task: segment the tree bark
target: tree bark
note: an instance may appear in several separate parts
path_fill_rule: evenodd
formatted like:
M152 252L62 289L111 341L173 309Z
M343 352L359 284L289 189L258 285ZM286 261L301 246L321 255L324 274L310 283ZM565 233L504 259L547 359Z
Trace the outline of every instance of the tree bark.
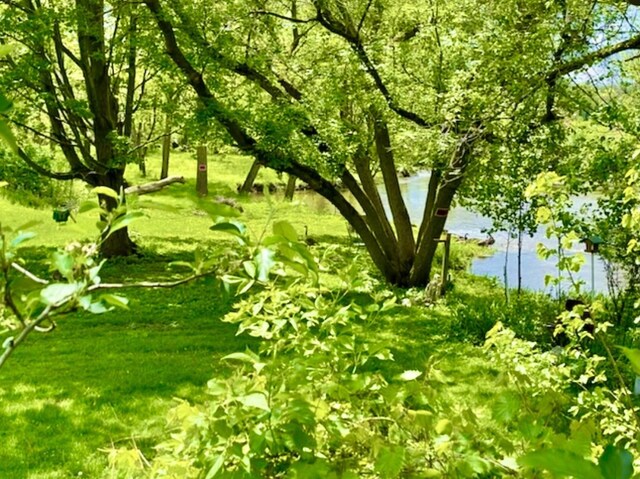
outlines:
M130 13L129 38L129 48L127 58L128 63L127 70L127 83L125 103L125 108L123 124L123 135L128 138L132 138L133 127L134 95L136 86L137 66L137 17L135 13Z
M252 165L243 184L242 185L239 190L239 193L246 194L251 192L257 176L261 167L260 163L256 159Z
M168 177L170 157L171 145L171 133L170 126L171 128L170 116L167 114L165 117L165 124L164 135L162 143L162 159L160 179L164 179Z
M425 286L429 280L431 268L437 245L436 241L442 234L453 199L462 182L466 168L470 160L472 144L480 137L477 131L470 130L460 141L449 166L448 172L444 175L439 184L433 206L433 211L424 230L424 234L418 245L409 281L412 286Z
M134 146L135 152L135 156L137 159L138 167L140 172L143 177L147 177L146 166L146 155L147 147L142 145L142 130L143 126L141 122L132 135L132 143Z
M105 235L100 246L100 252L103 257L107 258L123 256L129 256L137 252L137 245L130 239L128 229L126 227L116 231L110 235ZM123 188L124 184L123 170L111 170L105 174L96 177L94 186L106 186L117 192L121 192ZM108 196L102 195L98 195L100 204L109 212L114 211L118 205L114 199ZM103 216L100 218L104 221L107 219Z
M114 147L112 137L117 134L118 104L112 88L109 70L110 66L105 43L104 14L104 0L76 0L78 19L78 42L80 53L80 62L83 72L89 107L93 116L94 145L97 165L96 171L87 180L95 186L106 186L118 192L123 189L126 160L118 157ZM135 253L136 247L129 237L127 228L123 228L104 238L100 248L101 254L106 257L127 256ZM117 206L116 200L101 195L100 200L107 211L113 211Z
M161 190L167 186L176 183L185 183L184 177L180 176L172 176L161 180L140 185L129 186L125 190L125 194L134 194L139 196L155 192Z
M414 260L415 242L410 219L400 188L389 132L386 122L379 112L372 111L374 118L374 128L376 148L382 174L395 227L401 264L400 268L403 273L409 274Z
M292 175L289 175L285 191L285 196L284 194L285 199L290 201L293 199L295 191L296 183L296 177Z

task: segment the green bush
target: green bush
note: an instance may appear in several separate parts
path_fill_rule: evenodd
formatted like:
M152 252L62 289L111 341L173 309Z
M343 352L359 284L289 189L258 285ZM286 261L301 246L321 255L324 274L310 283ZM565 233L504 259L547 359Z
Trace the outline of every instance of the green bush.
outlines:
M474 282L487 281L487 287L486 294L482 294L482 289L475 289L472 294L466 293L464 289L459 290L455 288L448 294L447 301L451 306L452 313L449 325L449 337L459 340L468 341L474 344L481 344L485 341L486 333L499 321L515 332L518 337L544 345L549 346L553 341L552 335L557 316L560 311L558 303L547 296L539 293L528 291L522 291L519 295L513 294L508 303L504 297L497 294L502 288L495 280L475 278Z
M56 203L62 193L55 181L41 175L30 168L19 158L8 150L0 148L0 181L5 181L9 184L2 191L12 201L29 206L42 206ZM43 151L30 146L27 153L45 168L51 168L51 161Z

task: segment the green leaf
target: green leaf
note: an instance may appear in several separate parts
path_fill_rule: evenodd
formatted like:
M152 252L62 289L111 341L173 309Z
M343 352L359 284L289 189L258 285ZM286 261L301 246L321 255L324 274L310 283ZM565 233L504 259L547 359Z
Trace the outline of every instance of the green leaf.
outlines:
M256 275L256 265L252 262L248 261L244 261L246 262L243 262L243 267L246 273L250 278L255 279Z
M236 222L221 222L213 225L209 229L213 231L218 231L228 233L240 237L244 235L245 231L244 225Z
M110 188L103 186L98 186L98 187L93 188L92 193L99 195L107 196L116 200L118 202L120 198L118 192Z
M52 305L61 303L68 299L78 292L82 287L82 283L55 283L49 285L42 290L40 294L41 298L45 304Z
M381 448L376 458L375 469L378 472L382 479L393 479L399 477L404 464L405 450L402 446L395 445L390 447L385 446Z
M211 468L208 472L205 479L211 479L216 476L221 469L224 464L225 458L223 454L221 454L216 457L216 460Z
M99 297L103 301L107 304L111 306L123 309L128 309L128 299L124 297L118 295L108 294L104 294Z
M260 361L260 357L251 351L252 350L247 349L246 352L240 352L232 353L223 357L222 360L228 360L232 359L254 364Z
M521 403L519 397L513 393L505 393L501 395L493 402L492 407L493 418L500 422L507 423L517 417L521 409Z
M10 54L15 48L15 46L10 44L4 44L0 45L0 57L4 57Z
M108 235L110 235L119 230L128 227L132 223L141 217L145 216L144 212L137 211L135 212L129 212L124 215L119 217L110 225Z
M8 182L4 181L0 181L0 188L6 187L8 184Z
M182 267L186 268L192 271L195 271L194 265L188 262L184 261L173 261L168 264L168 266L173 268Z
M16 248L22 243L36 236L36 234L32 232L22 232L17 235L10 243L10 248Z
M0 136L15 154L18 152L18 146L15 138L9 126L4 121L0 120Z
M43 222L39 220L31 220L21 225L16 229L19 231L25 231L30 229L41 224Z
M599 466L604 479L628 479L632 477L633 473L633 456L629 451L620 449L612 445L608 445L605 449L599 460Z
M2 114L6 113L12 109L13 105L12 101L7 98L4 94L0 93L0 114Z
M298 236L293 226L287 221L278 221L273 224L273 232L275 235L279 235L285 238L289 241L294 242L298 241Z
M88 200L81 203L78 209L78 213L84 213L91 210L98 208L99 206L96 202L91 200Z
M254 260L257 266L257 277L258 281L264 282L268 281L270 272L273 267L276 263L274 259L274 252L266 248L261 248L260 252L256 256Z
M640 375L640 350L628 348L620 346L619 345L619 349L623 352L630 362L634 371L638 375Z
M102 314L107 312L111 309L106 307L102 301L93 301L92 295L86 295L79 298L78 301L81 307L87 311L93 314Z
M270 410L267 399L264 393L256 392L238 398L238 401L245 406L260 409L269 412Z
M52 258L53 263L57 270L65 277L69 277L73 271L74 265L74 258L69 254L65 252L61 251L57 251L53 253Z
M581 479L603 479L600 469L593 463L574 453L557 449L544 449L527 454L517 460L520 465L525 466L539 470L544 470L549 472L554 476L559 478L570 476Z
M422 375L422 372L415 370L405 370L398 378L404 381L411 381L416 379Z

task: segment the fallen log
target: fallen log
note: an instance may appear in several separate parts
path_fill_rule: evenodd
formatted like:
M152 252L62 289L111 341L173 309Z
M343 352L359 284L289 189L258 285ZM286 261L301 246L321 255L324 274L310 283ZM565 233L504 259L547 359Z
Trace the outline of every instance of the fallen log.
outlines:
M136 185L128 187L124 190L126 194L131 194L142 195L152 193L158 191L171 184L176 183L185 183L184 177L180 176L171 176L164 179L140 185Z

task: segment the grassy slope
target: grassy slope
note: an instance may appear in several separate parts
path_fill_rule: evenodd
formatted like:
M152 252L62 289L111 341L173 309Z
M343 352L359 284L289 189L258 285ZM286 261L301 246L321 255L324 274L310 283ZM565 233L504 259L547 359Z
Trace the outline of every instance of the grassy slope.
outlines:
M170 291L135 290L125 293L131 300L131 310L98 316L79 315L63 320L52 335L33 336L0 373L0 477L17 478L99 477L106 466L106 455L100 448L129 444L133 440L144 448L151 448L162 431L163 417L173 397L196 399L201 393L201 387L212 375L224 373L218 359L226 353L244 348L246 339L235 336L234 328L218 321L230 307L205 281ZM448 379L444 387L453 397L481 410L488 394L496 393L492 380L497 372L483 361L483 351L464 343L446 344L442 325L448 310L411 307L393 319L387 334L397 347L398 369L421 369L434 354L440 358L439 367ZM157 204L178 204L181 212L148 209L149 219L136 224L133 232L145 252L154 251L146 259L114 262L105 269L105 277L113 279L159 278L171 275L166 263L172 259L188 257L198 243L210 249L218 247L221 238L208 231L209 219L196 215L192 203L182 197L194 188L195 161L184 154L173 160L173 170L183 172L189 179L187 185L172 187L173 194L155 194L151 201ZM88 213L75 224L57 226L50 218L50 212L31 210L0 200L3 223L16 225L29 219L40 219L43 223L33 229L39 234L36 245L57 246L75 238L92 235L94 218ZM324 213L313 212L304 202L283 203L276 199L276 218L289 220L300 232L306 224L312 236L325 240L344 240L346 236L345 222L326 208ZM233 195L233 189L248 169L249 161L243 158L221 157L210 166L211 194ZM270 209L262 199L239 199L245 210L243 220L258 234L264 226ZM273 172L267 172L263 182L278 181ZM154 164L149 164L150 178L158 174ZM134 173L132 182L140 182Z

